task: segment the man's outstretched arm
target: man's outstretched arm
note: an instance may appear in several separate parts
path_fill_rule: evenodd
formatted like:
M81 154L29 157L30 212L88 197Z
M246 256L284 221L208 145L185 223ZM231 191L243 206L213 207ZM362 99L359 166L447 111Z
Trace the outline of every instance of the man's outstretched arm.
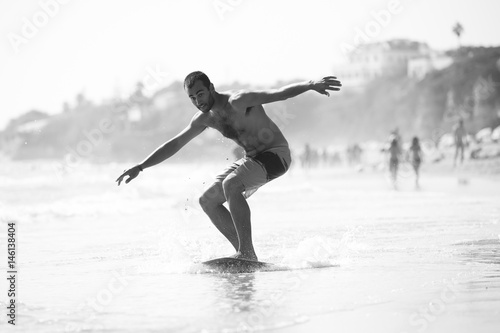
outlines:
M137 177L140 172L144 169L160 163L169 158L179 151L181 148L198 135L206 128L198 119L199 114L196 114L192 119L188 126L176 136L163 144L159 147L142 162L139 164L129 169L124 171L124 173L117 178L116 183L117 181L119 186L125 177L130 176L124 183L128 183L132 180Z
M291 84L278 89L273 89L257 91L249 91L243 90L235 94L231 101L232 104L238 107L248 107L258 105L266 104L291 98L310 90L314 90L321 94L329 96L329 91L339 91L342 83L334 76L328 76L316 81L313 80Z

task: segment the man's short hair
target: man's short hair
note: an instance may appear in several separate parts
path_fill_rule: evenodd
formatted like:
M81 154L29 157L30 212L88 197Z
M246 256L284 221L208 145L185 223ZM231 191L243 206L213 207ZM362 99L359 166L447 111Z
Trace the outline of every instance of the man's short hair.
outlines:
M210 80L206 74L200 71L195 71L187 75L184 81L184 88L192 88L196 81L200 80L207 89L209 88L211 83Z

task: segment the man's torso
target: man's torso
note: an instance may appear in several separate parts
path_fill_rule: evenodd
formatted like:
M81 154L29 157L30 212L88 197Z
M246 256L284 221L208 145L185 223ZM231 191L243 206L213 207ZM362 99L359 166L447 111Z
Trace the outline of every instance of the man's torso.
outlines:
M245 110L237 109L228 101L222 111L210 111L201 115L201 119L206 126L216 129L226 137L233 140L244 149L248 156L253 156L270 148L288 146L287 142L277 125L268 117L262 105L249 107Z

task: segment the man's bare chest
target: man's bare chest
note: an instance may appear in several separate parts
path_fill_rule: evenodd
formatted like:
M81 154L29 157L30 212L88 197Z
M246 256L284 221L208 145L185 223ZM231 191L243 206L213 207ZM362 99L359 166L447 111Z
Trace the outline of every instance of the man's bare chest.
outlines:
M244 131L244 115L241 115L236 112L231 110L232 111L218 112L211 112L208 116L206 122L207 126L215 129L222 133L226 137L232 139L236 139L241 136Z

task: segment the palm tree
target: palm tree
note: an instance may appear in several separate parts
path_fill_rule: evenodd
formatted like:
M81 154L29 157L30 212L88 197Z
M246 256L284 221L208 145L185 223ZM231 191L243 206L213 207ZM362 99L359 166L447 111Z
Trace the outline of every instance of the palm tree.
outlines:
M458 40L459 48L461 47L460 38L464 30L463 26L458 22L453 26L452 32L457 36Z

